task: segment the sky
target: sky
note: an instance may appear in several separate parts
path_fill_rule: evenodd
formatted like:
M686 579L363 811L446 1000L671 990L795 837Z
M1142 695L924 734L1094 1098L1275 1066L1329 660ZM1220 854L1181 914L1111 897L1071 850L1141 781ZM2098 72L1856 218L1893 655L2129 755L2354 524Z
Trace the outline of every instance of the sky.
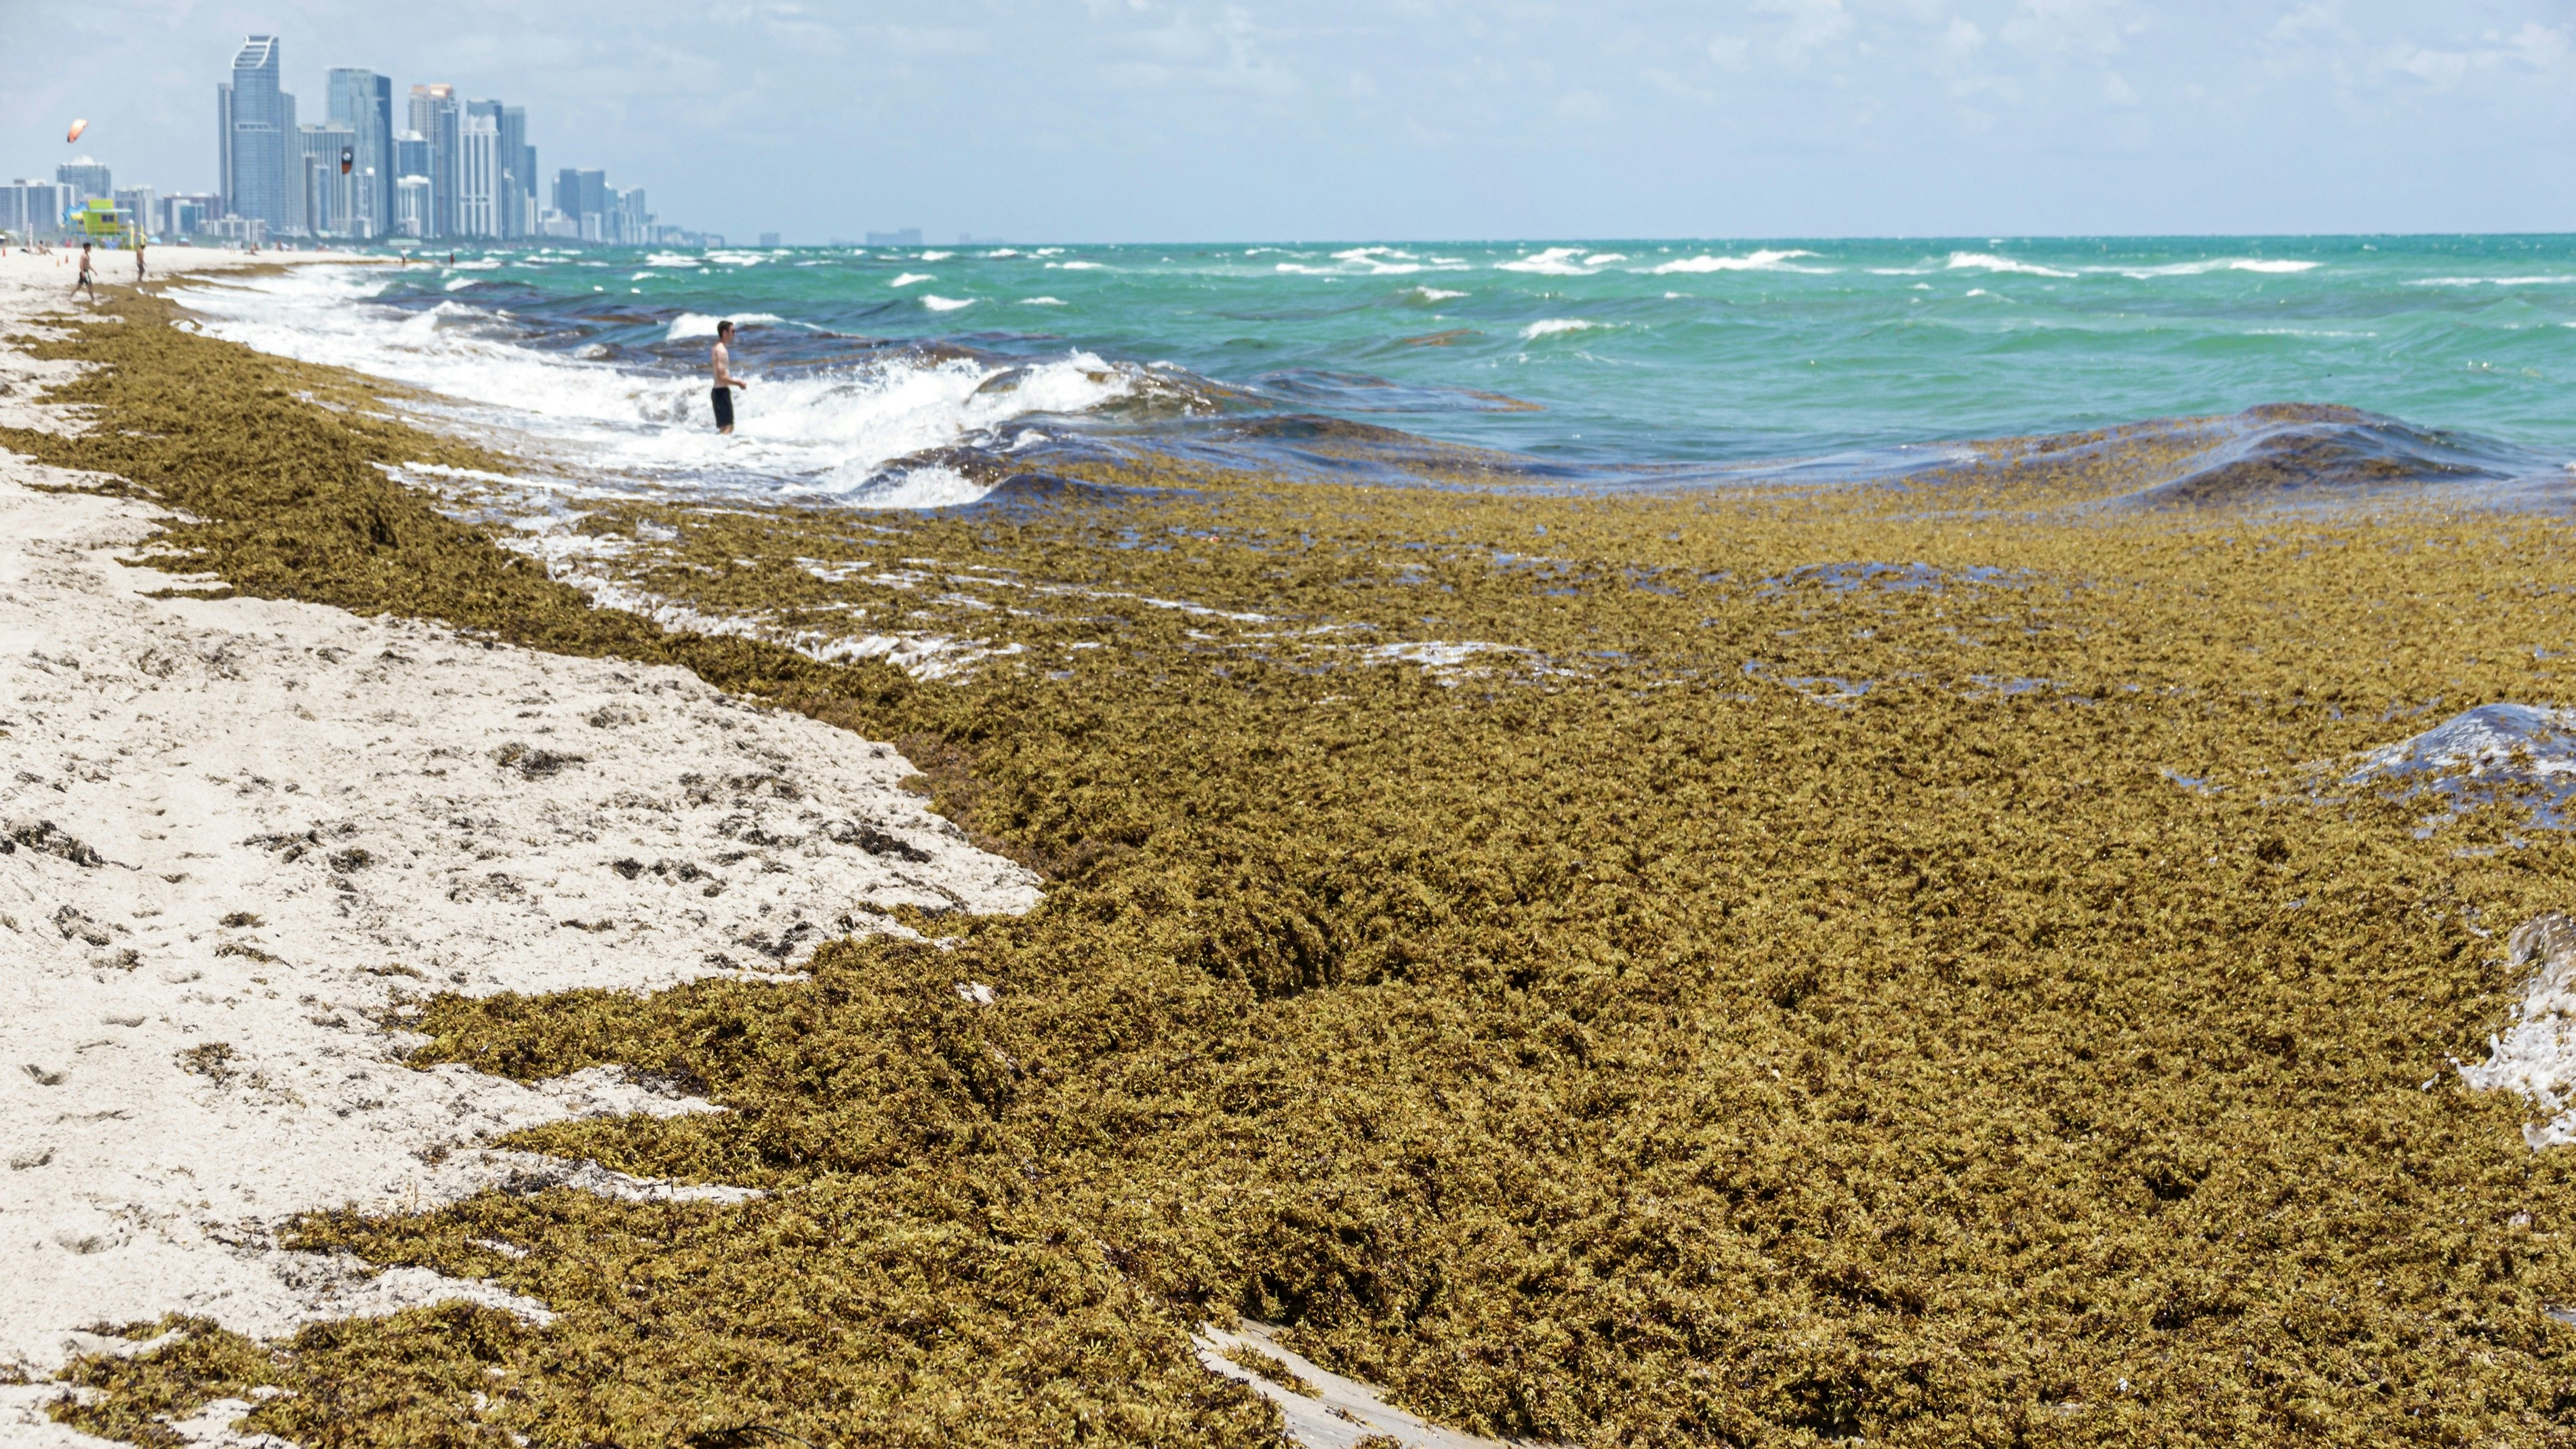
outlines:
M119 185L214 189L214 91L244 33L277 33L302 120L321 119L327 67L369 66L407 86L432 80L527 108L541 168L603 167L671 224L808 243L915 225L932 241L1319 241L2576 231L2576 0L1489 0L948 0L936 5L773 0L367 0L0 0L0 172L41 177L77 151L112 164ZM77 149L61 141L72 117L93 122Z

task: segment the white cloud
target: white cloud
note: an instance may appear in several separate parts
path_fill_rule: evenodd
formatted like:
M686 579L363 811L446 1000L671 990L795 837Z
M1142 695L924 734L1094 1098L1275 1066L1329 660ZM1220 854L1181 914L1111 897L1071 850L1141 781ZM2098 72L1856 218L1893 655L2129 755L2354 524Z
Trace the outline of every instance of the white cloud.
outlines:
M1783 57L1793 65L1802 63L1813 53L1837 45L1852 33L1855 19L1844 9L1842 0L1754 0L1755 11L1782 17L1774 42Z
M2343 23L2340 3L2307 3L2283 14L2268 31L2266 38L2276 44L2295 45L2308 43L2317 38L2350 38L2351 32Z
M2019 0L2014 12L2001 28L2000 35L2008 43L2027 52L2044 55L2109 55L2120 51L2127 36L2146 28L2146 11L2128 0Z

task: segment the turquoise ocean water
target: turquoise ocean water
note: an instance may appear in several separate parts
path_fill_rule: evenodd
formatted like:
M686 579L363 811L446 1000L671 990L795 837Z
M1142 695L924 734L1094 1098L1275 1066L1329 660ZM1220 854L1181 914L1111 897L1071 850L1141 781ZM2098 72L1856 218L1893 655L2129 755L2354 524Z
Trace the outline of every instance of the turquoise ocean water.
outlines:
M568 450L613 473L739 492L895 505L965 501L1001 474L1072 453L1160 449L1393 480L1417 457L1406 438L1506 451L1536 481L1586 486L1897 471L1956 455L1944 443L2293 403L2343 405L2375 416L2331 423L2356 450L2453 475L2557 480L2576 453L2576 237L2102 239L767 249L700 252L572 247L438 254L432 266L301 270L244 292L201 291L208 329L269 349L398 377L448 396L462 417ZM738 365L753 378L736 438L711 435L703 367L714 318L744 319Z

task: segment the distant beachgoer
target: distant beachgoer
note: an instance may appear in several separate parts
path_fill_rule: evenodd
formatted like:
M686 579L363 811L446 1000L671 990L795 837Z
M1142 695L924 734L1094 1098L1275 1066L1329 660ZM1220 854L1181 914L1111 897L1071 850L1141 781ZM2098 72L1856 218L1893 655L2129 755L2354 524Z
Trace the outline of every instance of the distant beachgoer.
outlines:
M73 292L76 297L84 289L88 290L92 302L96 301L91 244L85 242L80 253L78 273Z
M138 284L146 280L146 242L138 237L135 246L136 280Z
M728 344L735 332L735 324L729 320L719 322L711 356L714 377L713 410L720 434L730 434L734 428L732 388L747 388L747 381L735 377L730 373Z

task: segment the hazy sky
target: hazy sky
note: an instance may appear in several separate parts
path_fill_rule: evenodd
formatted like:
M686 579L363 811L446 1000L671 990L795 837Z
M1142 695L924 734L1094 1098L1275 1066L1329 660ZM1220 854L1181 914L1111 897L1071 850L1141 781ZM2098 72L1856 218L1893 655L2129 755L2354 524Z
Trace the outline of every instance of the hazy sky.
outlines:
M2576 230L2576 0L1705 0L1701 4L1447 0L949 0L941 5L710 0L445 0L424 4L195 0L0 0L0 170L50 176L72 116L94 122L81 148L114 165L120 184L212 188L214 90L244 32L277 32L303 120L321 118L326 67L360 65L416 81L527 105L542 167L606 166L613 185L643 185L666 222L809 241L913 224L946 241L962 229L1024 241Z

